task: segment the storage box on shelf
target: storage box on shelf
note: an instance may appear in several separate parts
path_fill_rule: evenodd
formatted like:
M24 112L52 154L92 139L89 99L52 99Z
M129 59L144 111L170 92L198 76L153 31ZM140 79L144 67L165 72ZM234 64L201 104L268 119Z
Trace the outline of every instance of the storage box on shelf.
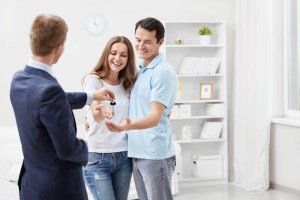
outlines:
M193 157L192 155L193 169L193 176L198 178L205 179L222 178L223 176L223 158L221 155L213 156L198 156L194 155Z
M165 23L166 33L164 51L166 58L172 65L177 73L179 84L176 105L173 110L171 116L171 120L173 135L176 140L181 146L181 152L182 156L180 184L184 185L197 184L199 185L227 183L228 179L227 170L228 172L227 162L228 158L227 147L227 109L226 66L226 24L221 21L170 21ZM212 29L213 34L210 40L210 44L201 45L199 42L199 35L196 33L200 26L207 26Z

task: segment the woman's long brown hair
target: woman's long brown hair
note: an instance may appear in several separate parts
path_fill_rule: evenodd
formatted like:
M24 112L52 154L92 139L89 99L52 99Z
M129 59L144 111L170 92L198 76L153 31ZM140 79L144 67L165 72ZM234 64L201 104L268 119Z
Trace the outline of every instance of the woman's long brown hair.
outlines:
M126 65L119 73L119 80L123 80L123 84L125 91L125 92L129 94L133 86L136 79L136 72L135 57L133 48L132 44L129 40L129 39L124 36L115 36L110 39L107 43L103 51L99 60L96 65L92 70L90 74L94 74L98 76L100 78L107 78L110 72L109 64L108 61L108 57L110 53L112 45L116 43L124 43L128 48L128 61Z

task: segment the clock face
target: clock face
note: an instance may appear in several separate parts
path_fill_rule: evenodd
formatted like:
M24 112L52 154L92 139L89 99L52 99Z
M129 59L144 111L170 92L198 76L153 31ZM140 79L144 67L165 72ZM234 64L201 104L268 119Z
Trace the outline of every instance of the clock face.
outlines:
M86 27L88 31L89 32L93 34L97 34L101 33L104 29L104 21L102 17L98 15L96 15L88 17L86 23Z

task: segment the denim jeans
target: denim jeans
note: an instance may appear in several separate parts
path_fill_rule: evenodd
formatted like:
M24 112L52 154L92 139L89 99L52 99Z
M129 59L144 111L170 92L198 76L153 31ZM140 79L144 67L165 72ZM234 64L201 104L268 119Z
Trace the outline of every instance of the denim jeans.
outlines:
M117 152L115 153L89 153L88 164L83 168L84 177L85 181L93 196L95 200L127 200L129 191L130 184L132 173L132 159L127 157L127 152Z
M139 199L140 200L173 200L171 188L172 186L172 175L173 175L176 163L175 155L171 157L166 159L160 160L153 160L133 158L133 174L136 187Z

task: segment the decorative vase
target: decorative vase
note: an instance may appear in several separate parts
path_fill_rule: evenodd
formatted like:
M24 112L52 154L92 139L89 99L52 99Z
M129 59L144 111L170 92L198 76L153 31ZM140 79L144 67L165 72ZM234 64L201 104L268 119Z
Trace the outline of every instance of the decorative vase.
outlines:
M210 40L211 36L209 35L201 35L199 36L200 40L200 45L209 45L210 44Z

